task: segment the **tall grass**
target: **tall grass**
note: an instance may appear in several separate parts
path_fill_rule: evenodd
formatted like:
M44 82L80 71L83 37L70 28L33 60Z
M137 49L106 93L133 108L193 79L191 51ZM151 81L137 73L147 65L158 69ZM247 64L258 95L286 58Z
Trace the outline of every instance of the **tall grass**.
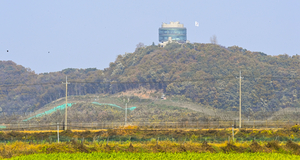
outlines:
M300 157L295 155L285 154L280 154L274 153L270 154L266 153L238 153L233 154L217 153L199 153L201 154L195 153L114 153L97 153L80 153L70 154L66 153L46 154L38 154L26 156L20 156L11 159L16 160L33 160L37 159L39 160L58 159L62 160L67 159L77 160L88 159L90 160L95 159L111 159L115 160L118 159L122 160L127 159L131 160L136 159L142 160L143 159L171 159L209 159L213 160L226 159L230 160L233 159L245 159L249 160L266 159L270 160L275 159L288 160L299 159Z
M254 142L232 143L222 142L224 143L210 143L204 142L202 143L190 141L177 142L169 141L158 141L154 139L154 140L146 142L133 142L129 141L121 142L116 142L102 141L98 142L76 141L57 143L50 143L46 142L42 143L24 142L17 141L12 143L0 144L0 158L9 158L17 156L33 154L39 154L46 153L44 154L57 153L82 153L80 152L89 153L95 152L108 153L153 153L183 153L187 152L196 153L254 153L258 152L271 153L276 153L293 154L300 155L300 145L291 141L284 143L280 143L276 141L268 142Z

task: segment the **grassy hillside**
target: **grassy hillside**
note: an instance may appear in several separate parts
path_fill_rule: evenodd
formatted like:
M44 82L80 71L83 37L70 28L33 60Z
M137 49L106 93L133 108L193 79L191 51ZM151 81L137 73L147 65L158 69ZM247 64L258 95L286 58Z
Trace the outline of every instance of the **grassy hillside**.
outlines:
M164 122L193 121L211 119L223 119L229 118L229 113L223 113L221 111L211 108L173 97L169 97L165 100L162 100L155 95L162 95L158 92L142 94L145 98L134 96L135 93L139 95L138 91L132 91L112 95L106 94L107 95L97 94L81 96L68 96L68 103L75 103L68 110L68 122L79 123L104 122L124 122L124 115L125 111L122 109L108 105L99 105L91 103L94 102L109 104L114 104L120 106L121 108L125 108L124 99L128 100L129 99L128 108L133 107L137 107L132 111L128 111L128 123L133 122ZM64 110L59 110L55 112L38 118L34 118L28 121L28 123L33 123L37 122L44 123L58 122L62 123L64 120ZM56 107L65 103L65 99L61 98L46 105L42 108L30 114L19 117L18 122Z

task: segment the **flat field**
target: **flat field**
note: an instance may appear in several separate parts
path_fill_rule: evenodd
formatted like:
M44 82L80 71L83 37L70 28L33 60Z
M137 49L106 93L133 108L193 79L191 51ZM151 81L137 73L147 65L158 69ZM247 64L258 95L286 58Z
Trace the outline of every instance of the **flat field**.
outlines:
M0 132L0 158L7 158L34 159L123 159L169 159L173 158L182 159L229 159L233 158L248 159L300 159L300 149L299 136L300 138L300 126L294 126L290 129L266 130L249 130L243 129L235 131L234 139L230 136L233 131L228 129L218 130L209 129L207 130L164 130L140 129L136 126L128 126L123 128L92 131L66 131L60 132L59 144L57 142L57 133L49 131L45 132L27 131L5 131ZM227 141L223 140L227 138Z
M3 144L2 142L0 145L0 158L5 158L28 159L32 160L37 159L91 159L156 159L169 159L173 158L182 159L207 159L208 157L211 159L230 159L237 156L241 158L250 159L253 157L256 159L282 159L281 157L290 159L295 158L300 159L300 152L300 144L290 141L286 142L286 143L274 141L270 142L254 142L232 143L207 143L205 142L201 143L188 141L184 143L180 143L169 141L134 142L85 142L79 143L75 141L70 142L54 143L44 143L40 144L29 142L16 142Z
M68 160L70 159L75 160L90 159L88 160L107 159L112 159L116 160L120 159L125 160L123 159L128 159L132 160L137 159L141 160L144 159L146 160L151 159L151 160L156 159L185 159L189 160L196 159L209 159L207 160L222 159L224 160L229 159L239 159L256 160L265 159L274 160L272 159L288 160L299 159L300 156L296 155L285 154L275 153L232 153L228 154L224 153L114 153L99 153L96 152L92 153L76 153L70 154L66 153L44 154L36 154L11 158L13 160L33 160L37 159L40 160L53 159Z

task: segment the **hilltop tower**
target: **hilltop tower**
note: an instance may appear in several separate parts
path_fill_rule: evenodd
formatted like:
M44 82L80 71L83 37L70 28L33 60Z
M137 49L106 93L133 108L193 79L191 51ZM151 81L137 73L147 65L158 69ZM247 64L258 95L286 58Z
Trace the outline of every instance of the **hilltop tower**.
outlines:
M180 24L180 22L170 22L170 24L163 23L161 27L160 29L159 27L159 42L161 42L160 45L164 47L166 44L174 41L178 43L186 43L187 41L187 31L183 24Z

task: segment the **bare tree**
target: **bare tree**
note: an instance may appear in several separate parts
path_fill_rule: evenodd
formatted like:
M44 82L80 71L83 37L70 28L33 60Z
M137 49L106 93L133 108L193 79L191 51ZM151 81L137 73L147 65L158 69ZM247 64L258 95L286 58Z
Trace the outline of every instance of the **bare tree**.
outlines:
M138 47L136 48L141 48L145 46L144 43L141 42L136 45Z
M217 39L216 35L213 35L210 39L211 43L213 44L217 44Z

